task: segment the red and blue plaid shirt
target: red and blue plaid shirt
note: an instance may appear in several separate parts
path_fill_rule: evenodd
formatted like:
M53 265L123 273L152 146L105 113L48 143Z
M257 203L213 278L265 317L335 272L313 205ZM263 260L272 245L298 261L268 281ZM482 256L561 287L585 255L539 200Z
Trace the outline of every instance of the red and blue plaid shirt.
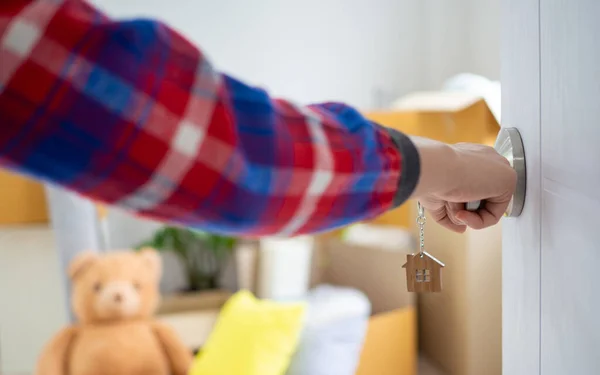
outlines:
M366 120L355 110L342 104L330 103L302 107L287 101L272 98L264 91L217 72L200 50L171 28L157 21L139 19L116 21L84 1L76 0L0 1L0 164L13 170L71 190L89 198L121 207L147 217L216 232L243 235L290 235L323 231L375 216L403 202L412 192L418 180L419 164L417 151L407 137Z

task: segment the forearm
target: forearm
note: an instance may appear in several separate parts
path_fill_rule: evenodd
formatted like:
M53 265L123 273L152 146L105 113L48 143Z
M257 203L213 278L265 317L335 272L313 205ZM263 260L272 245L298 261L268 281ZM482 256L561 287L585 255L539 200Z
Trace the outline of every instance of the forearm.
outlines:
M401 203L411 194L418 179L419 159L415 148L406 137L370 122L352 108L333 103L301 107L286 101L273 99L265 92L216 71L200 50L164 24L143 20L114 22L84 2L69 1L55 9L55 2L41 0L15 10L15 6L0 5L9 27L0 28L0 34L8 48L0 49L0 111L3 123L0 129L0 161L13 169L70 189L95 200L115 205L148 217L217 232L244 235L289 235L322 231L376 216Z

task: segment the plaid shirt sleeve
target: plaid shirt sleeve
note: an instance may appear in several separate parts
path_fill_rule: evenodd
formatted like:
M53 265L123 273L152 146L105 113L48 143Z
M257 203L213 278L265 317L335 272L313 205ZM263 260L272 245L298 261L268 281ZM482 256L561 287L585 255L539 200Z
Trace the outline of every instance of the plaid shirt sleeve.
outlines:
M74 0L0 1L0 163L7 168L68 189L94 200L114 205L146 217L215 232L239 235L291 235L324 231L378 215L408 199L418 181L419 154L406 136L368 121L350 107L332 102L301 107L288 101L271 98L266 92L216 71L202 52L178 33L160 22L141 19L115 21L84 1Z

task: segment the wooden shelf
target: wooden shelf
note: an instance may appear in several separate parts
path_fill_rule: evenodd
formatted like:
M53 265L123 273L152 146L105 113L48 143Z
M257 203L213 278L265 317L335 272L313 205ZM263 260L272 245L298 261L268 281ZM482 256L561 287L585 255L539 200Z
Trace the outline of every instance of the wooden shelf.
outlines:
M187 312L192 312L202 310L220 309L229 298L231 296L231 292L222 290L210 290L208 291L195 292L176 294L163 296L158 312L159 315L164 314Z
M159 320L170 326L176 331L180 338L187 347L195 351L199 349L204 345L215 325L219 315L220 309L207 310L184 312L178 313L162 314L158 316Z
M215 325L222 307L231 295L231 292L222 290L213 290L191 293L186 293L164 296L157 315L159 320L171 326L177 333L186 346L195 351L201 348L207 340Z

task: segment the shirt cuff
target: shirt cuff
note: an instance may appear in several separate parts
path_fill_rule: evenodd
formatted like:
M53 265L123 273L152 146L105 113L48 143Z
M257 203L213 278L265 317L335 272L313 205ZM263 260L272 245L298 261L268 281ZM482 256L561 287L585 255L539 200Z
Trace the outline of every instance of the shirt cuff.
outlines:
M393 203L393 209L399 206L409 199L416 187L420 176L420 157L417 149L408 136L394 129L385 127L401 155L401 171L398 183L398 188Z

